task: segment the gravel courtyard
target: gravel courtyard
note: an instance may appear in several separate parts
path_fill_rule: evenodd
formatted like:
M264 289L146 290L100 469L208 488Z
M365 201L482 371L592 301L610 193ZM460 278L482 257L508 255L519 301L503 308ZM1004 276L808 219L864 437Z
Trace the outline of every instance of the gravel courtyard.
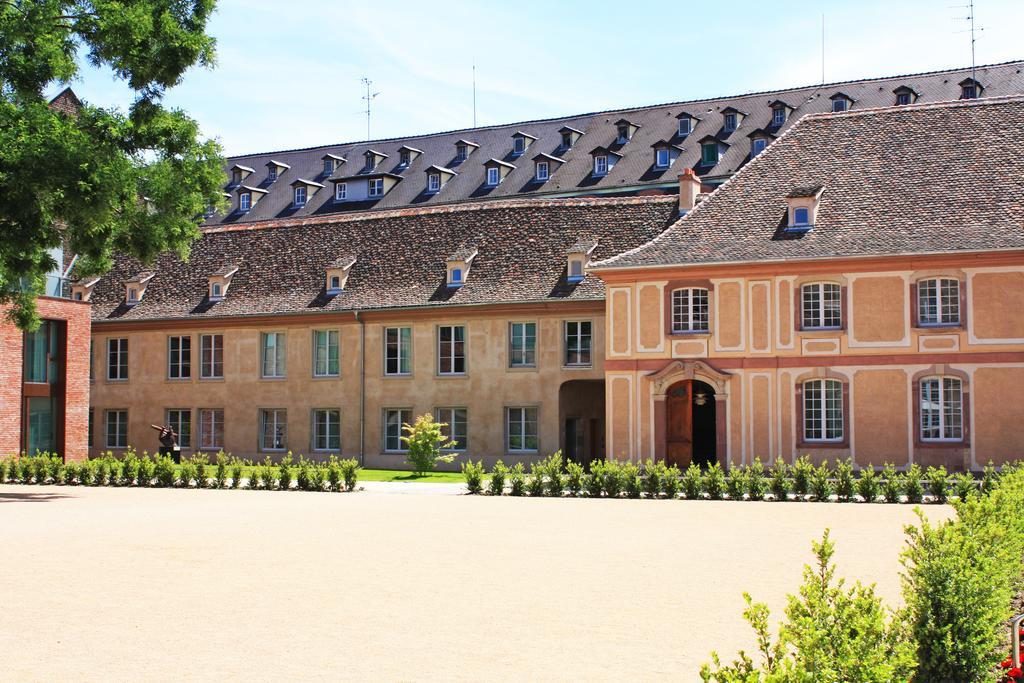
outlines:
M810 560L810 542L831 526L840 574L877 582L879 592L893 604L899 598L898 559L905 523L913 521L912 507L888 505L517 499L422 494L394 495L379 487L354 494L4 486L0 488L0 648L4 680L357 679L365 680L650 679L694 680L713 648L729 654L754 642L741 617L744 589L780 612L786 593L796 590L802 565ZM950 507L926 507L932 520L952 514Z

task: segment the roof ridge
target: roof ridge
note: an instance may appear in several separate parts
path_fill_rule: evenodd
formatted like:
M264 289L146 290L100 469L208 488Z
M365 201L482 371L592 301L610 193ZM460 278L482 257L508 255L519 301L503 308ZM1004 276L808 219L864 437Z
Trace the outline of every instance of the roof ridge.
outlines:
M652 109L660 107L689 105L727 99L736 99L771 94L779 94L809 89L820 89L833 86L840 86L875 81L883 81L930 76L937 74L971 71L971 66L958 67L887 76L871 77L817 84L810 84L727 95L720 95L689 100L682 100L602 110L542 118L433 132L360 141L354 140L295 148L254 152L229 156L225 159L234 161L239 159L340 147L377 144L418 139L520 126L531 124L564 121L585 117ZM1024 60L1010 60L1008 61L974 66L974 71L1016 64L1024 65Z
M541 199L521 198L494 201L460 202L422 207L404 207L391 209L362 211L345 214L330 214L322 216L306 216L299 218L272 219L202 228L202 234L244 231L317 224L329 224L398 217L518 208L541 208L579 206L626 205L649 203L673 203L678 201L678 195L671 194L609 197L574 197Z

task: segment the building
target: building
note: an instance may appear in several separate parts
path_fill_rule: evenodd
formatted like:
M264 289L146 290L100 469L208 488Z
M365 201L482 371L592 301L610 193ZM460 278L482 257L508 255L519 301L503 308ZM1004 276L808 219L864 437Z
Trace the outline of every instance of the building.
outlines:
M234 156L227 160L224 193L230 206L226 213L207 216L206 226L223 226L293 217L314 218L335 214L515 198L676 193L678 174L690 168L708 185L715 186L735 173L806 114L1008 95L1024 92L1023 61L981 67L844 82L571 116L393 139L343 143L310 148Z
M148 267L123 257L104 278L75 284L75 295L91 302L93 315L93 452L157 448L151 424L171 424L182 437L183 452L226 450L237 456L262 460L291 451L313 457L353 456L372 467L403 467L401 425L426 412L449 424L458 451L489 462L531 459L563 447L569 457L585 460L604 456L604 287L599 279L584 272L588 262L635 248L658 235L679 216L676 196L597 199L514 200L260 222L205 230L186 263L167 254Z
M998 464L1024 457L1024 404L1014 396L1024 381L1024 136L1024 96L807 116L704 201L693 205L698 190L694 179L680 196L689 212L656 240L591 266L606 284L607 348L605 362L608 452L617 458L634 460L663 456L681 465L714 458L731 465L811 454L815 460L851 457L858 466L913 463L977 469L990 460Z

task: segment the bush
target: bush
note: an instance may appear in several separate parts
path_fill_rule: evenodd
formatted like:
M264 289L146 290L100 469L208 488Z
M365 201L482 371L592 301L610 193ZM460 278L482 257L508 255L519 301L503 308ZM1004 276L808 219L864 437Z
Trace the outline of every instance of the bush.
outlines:
M753 464L746 469L745 474L746 491L749 500L763 500L767 487L764 475L764 468L759 458L756 458Z
M572 461L566 462L566 485L571 497L578 497L583 489L585 470L582 464Z
M605 467L605 462L600 460L595 460L590 463L589 471L584 477L583 482L583 486L587 496L592 497L600 497L602 493Z
M417 476L422 476L434 470L438 463L451 463L454 459L456 454L442 454L442 450L454 447L456 443L448 439L443 433L443 428L448 424L435 422L432 415L428 413L416 418L414 425L403 424L402 428L406 435L400 437L401 441L407 448L407 462Z
M128 449L121 463L120 474L117 483L122 486L132 486L135 482L138 476L139 468L139 459L133 449Z
M222 489L226 488L228 475L228 460L226 455L223 451L219 451L215 457L214 489Z
M805 455L798 458L795 462L793 468L793 491L798 498L805 497L810 491L810 482L815 469L808 456Z
M295 473L294 481L298 490L309 491L311 486L310 477L311 473L310 464L304 456L300 455ZM278 484L281 490L290 490L292 481L292 456L290 452L280 462L278 468Z
M47 483L49 472L49 455L41 453L30 459L32 463L33 477L36 484L43 484Z
M605 496L614 498L620 496L625 484L625 478L623 469L619 462L613 460L605 462L602 480L602 492Z
M935 503L943 503L947 502L949 490L950 480L949 474L944 466L933 467L928 468L925 475L927 483L928 491Z
M195 462L190 459L182 459L179 470L179 478L178 485L185 488L191 487L192 483L198 476Z
M273 463L270 457L266 455L262 468L261 487L267 490L277 490L279 482L278 470Z
M923 474L919 466L915 462L906 469L901 478L903 492L909 503L919 503L922 501L924 492L922 480L923 480Z
M701 498L702 491L704 488L704 477L699 466L691 462L683 474L681 484L683 494L687 500L696 500Z
M781 458L777 458L774 463L771 470L769 482L769 488L775 501L788 501L788 496L791 489L791 481L789 477L789 467Z
M738 466L730 467L726 475L726 489L729 499L734 500L743 500L744 493L746 488L746 474L742 466Z
M622 486L628 498L637 499L641 497L643 486L639 469L636 464L630 462L620 465L620 475L622 482Z
M466 483L468 493L474 495L482 492L483 486L484 467L482 461L475 463L471 461L461 463L461 470Z
M78 484L79 478L79 465L73 461L67 463L65 466L65 483L68 485L74 485Z
M848 589L843 579L836 580L833 562L834 547L827 530L820 543L812 543L817 567L805 566L799 594L789 596L778 638L774 642L769 630L769 611L767 605L753 602L749 594L744 594L747 606L743 616L754 629L762 662L759 668L743 651L731 665L722 665L717 653L712 653L712 663L702 666L701 679L721 683L757 683L761 681L794 682L798 681L859 682L908 681L913 671L913 649L900 618L887 618L888 611L871 586L864 586L858 582Z
M173 460L168 455L156 455L154 461L154 478L158 487L173 487L177 479Z
M139 459L136 477L136 485L143 487L147 487L152 486L155 473L155 463L146 452Z
M546 483L545 476L547 468L546 462L542 460L531 463L530 468L530 476L527 482L527 489L530 496L543 496L546 490Z
M499 459L492 469L491 478L489 482L489 493L492 495L502 495L504 492L505 482L508 472L507 466ZM580 466L576 463L569 463L570 479L570 491L571 487L573 465Z
M879 483L877 475L872 467L866 467L861 470L859 479L857 481L857 493L864 502L872 503L877 499L879 492Z
M814 469L810 482L811 492L815 500L822 502L829 502L834 491L833 485L831 479L831 472L827 459Z
M337 457L331 454L326 467L326 476L329 491L336 492L342 490L342 470Z
M49 477L52 483L59 485L65 484L66 477L65 466L63 459L57 456L51 456L49 459ZM2 475L0 475L0 480L2 480Z
M968 472L962 472L954 475L951 479L952 481L953 492L960 501L964 501L973 496L978 495L978 487L972 474Z
M839 502L847 502L851 500L855 492L855 481L851 462L848 459L837 462L835 472L835 491Z
M192 455L191 460L195 469L195 479L197 488L205 488L209 485L207 467L208 461L206 454L202 453L197 453Z
M358 472L360 468L358 462L355 458L349 458L341 461L341 466L343 478L345 485L345 490L350 492L355 491L358 479Z
M648 459L644 467L643 480L643 490L648 498L658 498L662 489L662 481L664 474L665 466L664 462Z
M80 463L78 473L78 481L80 485L87 486L93 485L94 481L94 461L90 460L85 460Z
M722 499L726 488L726 480L725 475L719 463L715 462L705 471L702 477L702 486L703 492L707 494L710 499L714 500L718 500Z
M999 475L992 461L990 459L987 464L984 466L981 484L981 493L988 493L992 491L998 483Z
M318 492L323 492L327 473L327 467L319 463L313 463L310 467L310 471L309 480L310 490Z
M525 493L525 469L522 462L517 462L509 471L510 496L523 496Z
M677 465L674 464L664 468L662 479L662 492L667 499L674 499L678 497L680 490L680 471ZM700 491L699 484L699 467L698 470L698 488L697 490L698 496Z
M884 498L887 503L896 503L900 502L902 493L902 482L899 475L896 470L894 465L890 463L886 463L883 468L882 473L882 493Z
M548 457L545 464L547 479L547 495L555 497L562 497L564 488L564 476L562 451L558 450Z
M243 471L243 462L236 458L231 460L231 489L238 489L241 485Z

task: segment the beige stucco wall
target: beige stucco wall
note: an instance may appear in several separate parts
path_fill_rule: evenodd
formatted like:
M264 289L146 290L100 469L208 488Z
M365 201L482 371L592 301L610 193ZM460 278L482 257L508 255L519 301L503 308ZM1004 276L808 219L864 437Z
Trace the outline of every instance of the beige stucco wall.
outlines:
M987 367L977 369L973 375L974 426L975 458L977 464L982 466L990 460L997 464L1024 457L1024 407L1017 397L1024 382L1024 367L1000 368Z
M906 284L903 277L895 276L857 277L851 285L852 301L853 337L860 342L897 342L905 337L905 308Z
M907 387L907 372L900 368L889 369L859 370L854 373L852 414L855 418L855 457L859 466L880 466L908 453L908 423L911 412Z

